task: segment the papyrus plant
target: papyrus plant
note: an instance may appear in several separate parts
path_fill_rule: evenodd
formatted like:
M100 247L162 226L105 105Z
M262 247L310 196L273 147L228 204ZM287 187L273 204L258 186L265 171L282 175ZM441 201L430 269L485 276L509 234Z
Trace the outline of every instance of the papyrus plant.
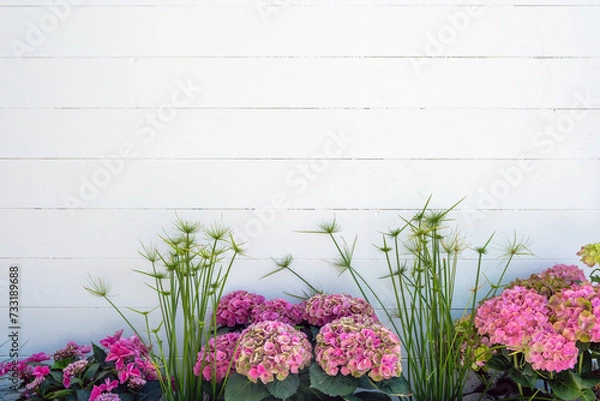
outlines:
M382 253L385 266L379 277L388 282L392 301L384 302L384 294L375 290L372 284L373 266L369 270L369 276L354 265L354 254L356 239L350 244L340 236L341 227L334 221L320 224L316 230L306 232L329 236L338 255L333 264L341 274L349 274L365 300L380 307L401 339L406 358L406 375L416 401L457 401L463 399L463 390L471 367L479 357L476 345L461 326L472 325L473 317L470 311L475 309L479 300L495 294L514 256L529 254L527 247L513 239L504 252L496 282L491 285L487 294L480 294L481 287L485 280L482 270L484 257L488 252L493 236L487 239L484 245L473 249L477 255L475 265L461 257L461 253L467 249L459 235L449 227L448 215L456 206L443 210L429 210L429 200L421 210L409 219L402 218L401 227L383 233L381 244L375 246ZM470 299L458 321L454 303L456 276L458 269L470 269L471 274L464 270L460 274L473 277L474 282ZM280 264L278 270L291 270L290 265Z
M216 383L216 373L210 382L203 382L194 375L199 350L208 339L217 335L215 310L236 257L243 251L235 241L229 228L220 224L204 227L177 219L174 233L159 235L166 248L161 250L154 246L143 246L140 254L150 262L150 270L135 270L150 280L147 284L155 293L161 320L157 327L150 328L149 311L133 311L144 315L145 329L136 328L111 298L109 285L103 279L92 279L86 289L93 294L104 298L120 315L134 332L145 341L152 353L152 360L156 365L162 389L164 401L178 401L201 400L207 393L211 400L219 400L222 386ZM140 331L145 331L145 336L140 335Z

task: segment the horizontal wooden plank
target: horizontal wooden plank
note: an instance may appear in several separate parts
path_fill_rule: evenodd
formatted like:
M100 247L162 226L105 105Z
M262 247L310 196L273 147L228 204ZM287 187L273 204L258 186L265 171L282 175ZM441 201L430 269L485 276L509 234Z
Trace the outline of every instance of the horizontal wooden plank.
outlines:
M433 2L431 7L397 7L407 3L360 2L355 6L337 2L332 5L314 3L307 6L290 1L256 0L221 6L202 6L175 7L162 1L158 7L106 7L72 7L65 0L60 7L3 7L3 22L0 26L0 55L5 57L58 56L186 57L195 56L365 56L444 56L506 56L581 57L600 56L600 51L593 41L600 33L597 21L600 17L600 7L491 7L472 2ZM235 36L232 31L245 33Z
M550 158L595 158L600 148L600 136L596 134L600 121L600 110L524 110L502 109L312 110L185 110L178 110L174 120L155 128L146 121L157 110L0 110L0 126L5 135L0 135L0 158L106 158L123 157L122 146L128 142L134 149L132 158L169 159L190 158L194 159L323 158L332 139L342 136L347 138L347 145L341 153L332 148L329 157L336 158L404 159L409 158L462 158L467 159L528 157L537 159ZM559 135L560 141L552 141L552 133ZM569 123L561 134L558 129Z
M599 209L598 188L588 186L596 180L600 166L600 160L300 160L200 160L116 160L97 161L59 160L0 160L0 181L4 184L0 196L0 208L158 208L243 209L248 208L295 209L384 209L397 208L399 204L417 207L432 193L442 199L459 199L467 195L475 208L492 209L502 208L551 209ZM583 191L585 196L572 196Z
M195 0L172 0L168 2L164 0L84 0L67 0L74 8L127 7L187 7L192 6L198 8L227 7L249 7L253 6L287 8L312 6L343 7L405 7L422 6L426 7L449 6L469 6L482 4L481 0L389 0L385 1L379 0L308 0L282 1L234 0L207 1L199 2ZM598 6L598 0L575 0L571 1L561 0L487 0L485 6L561 6L565 7ZM43 7L57 4L57 0L0 0L0 6L21 8L28 7Z
M4 229L0 231L0 256L5 263L20 263L21 259L42 258L58 258L57 263L99 258L98 264L113 263L113 259L139 259L140 243L161 245L157 235L163 228L169 232L176 214L170 210L78 210L73 216L66 210L0 210L0 216ZM355 258L378 258L382 255L373 245L382 245L381 233L400 227L403 223L398 216L410 218L417 210L333 210L279 211L272 213L262 210L237 211L233 210L184 210L177 213L185 220L198 221L206 225L222 220L225 224L234 228L236 238L245 242L248 257L266 260L292 254L299 259L331 259L336 256L334 246L327 237L314 234L305 234L298 231L315 229L318 223L330 221L335 217L342 230L340 235L351 241L358 236ZM600 210L501 210L476 211L463 208L450 215L454 220L449 227L457 227L465 237L466 244L480 247L496 231L494 254L504 247L507 240L527 238L535 242L530 247L537 257L558 262L574 255L582 245L598 241L595 223L600 222ZM433 207L448 207L455 201L435 196L433 200ZM466 198L464 207L470 202Z
M175 61L168 59L29 59L26 63L6 62L0 64L0 108L133 108L144 107L159 108L161 119L153 124L160 127L160 120L171 121L177 115L172 107L195 108L412 108L597 108L600 88L596 67L587 60L567 59L439 59L422 75L409 59L182 59Z

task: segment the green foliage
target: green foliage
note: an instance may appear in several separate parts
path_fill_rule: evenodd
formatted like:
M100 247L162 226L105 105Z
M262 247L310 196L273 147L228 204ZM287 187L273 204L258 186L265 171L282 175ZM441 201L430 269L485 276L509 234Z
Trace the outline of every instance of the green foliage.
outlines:
M202 399L204 393L208 393L213 401L221 398L220 387L214 380L207 384L197 378L193 372L199 350L209 337L217 335L215 316L216 305L221 297L228 277L236 257L244 251L234 239L230 229L218 223L205 227L178 219L174 225L174 234L164 233L159 236L166 248L162 252L156 246L143 246L140 254L148 260L151 266L149 271L135 270L152 281L146 284L156 293L157 307L149 311L130 310L143 316L146 324L144 330L134 327L128 318L111 300L110 284L100 278L92 280L86 289L94 295L104 298L117 312L135 333L153 351L152 360L159 369L159 375L164 401L184 401ZM148 315L155 309L160 311L161 317L159 327L150 328Z
M253 383L244 376L235 373L229 376L225 390L225 399L228 401L260 401L265 398L270 394L265 385L261 382Z
M295 394L299 387L299 379L298 375L290 374L284 381L276 380L267 384L266 385L267 390L276 398L284 400L290 397Z
M358 380L350 376L330 376L325 373L317 363L312 363L310 367L310 379L311 387L329 396L346 396L353 393L358 386Z

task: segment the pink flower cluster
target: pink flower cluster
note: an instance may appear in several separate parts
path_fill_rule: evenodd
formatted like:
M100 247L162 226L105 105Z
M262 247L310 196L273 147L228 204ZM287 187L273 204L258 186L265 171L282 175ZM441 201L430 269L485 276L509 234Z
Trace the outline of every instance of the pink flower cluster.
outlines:
M110 392L118 387L119 383L116 379L111 381L108 377L102 384L94 386L90 395L89 401L120 401L120 397L116 394L110 393Z
M150 359L148 350L138 337L134 336L127 338L120 338L124 330L119 330L115 334L100 341L101 344L109 350L106 358L106 362L115 361L115 367L118 372L118 377L121 384L127 383L130 388L135 389L141 388L149 380L157 380L157 374L156 369Z
M24 381L22 382L27 383L39 376L40 371L38 369L38 375L34 375L34 365L51 359L51 356L44 353L37 353L28 358L18 361L7 361L0 364L0 376L3 376L9 373L15 373L18 379Z
M343 294L317 294L309 299L306 303L305 312L305 318L309 324L316 326L322 326L335 320L342 317L347 317L357 315L367 316L376 319L376 315L372 306L364 300L360 298L355 298L349 295Z
M518 285L505 289L501 295L483 302L476 312L475 325L480 335L489 338L489 344L505 346L509 350L521 352L534 369L557 372L573 368L577 362L579 351L576 342L600 342L600 320L596 321L600 314L600 287L593 285L585 279L583 272L575 266L556 265L542 273L520 283L535 284L529 289ZM563 287L556 286L556 278L563 280ZM553 286L552 290L543 287L544 280L548 281L548 286Z
M570 341L593 342L600 342L600 288L587 284L575 285L571 289L566 289L556 294L551 297L549 303L552 313L553 328Z
M256 305L252 310L251 315L251 322L256 323L266 321L278 321L292 325L300 324L304 319L304 310L303 305L293 304L281 298L275 298L277 299L268 300L261 304Z
M235 362L236 373L247 376L249 380L255 383L259 380L265 384L276 380L284 380L290 373L296 374L310 363L312 357L311 346L305 334L285 323L272 321L267 321L252 324L242 332L239 342L239 354Z
M69 341L65 347L59 350L54 353L53 358L55 361L67 359L74 359L85 358L85 354L89 353L92 349L91 346L78 346L75 342Z
M568 284L572 284L580 282L587 281L584 272L575 265L556 264L552 267L545 270L540 276L545 277L551 276L561 278Z
M491 344L501 344L512 350L523 350L534 333L547 324L549 310L547 298L539 294L535 290L517 286L503 291L501 295L485 301L478 309L474 321L480 335L488 335Z
M573 368L577 362L578 358L578 351L575 342L567 340L565 337L555 332L549 325L542 330L537 331L531 338L529 348L525 354L526 361L530 363L535 370L543 370L551 372L558 372Z
M63 384L65 388L69 388L71 384L71 380L75 377L79 376L84 372L87 367L89 363L85 358L81 360L75 361L66 366L63 370Z
M234 369L233 359L237 350L239 335L238 331L217 336L216 338L211 338L198 354L198 359L194 369L194 374L198 376L202 375L206 381L211 381L213 372L215 372L217 382L222 382Z
M222 326L232 327L236 325L242 325L250 323L253 308L258 305L264 303L265 299L263 296L247 292L247 291L240 290L227 294L221 298L217 307L216 316L216 323Z
M345 376L349 375L360 377L366 374L374 381L380 381L401 375L401 351L399 338L382 324L377 322L366 323L358 322L351 317L342 317L323 326L317 335L315 348L316 360L323 370L330 376L334 376L340 373Z
M31 391L35 391L39 388L40 384L44 381L47 375L50 374L50 367L43 365L33 367L32 373L34 380L29 383L25 386L26 390Z

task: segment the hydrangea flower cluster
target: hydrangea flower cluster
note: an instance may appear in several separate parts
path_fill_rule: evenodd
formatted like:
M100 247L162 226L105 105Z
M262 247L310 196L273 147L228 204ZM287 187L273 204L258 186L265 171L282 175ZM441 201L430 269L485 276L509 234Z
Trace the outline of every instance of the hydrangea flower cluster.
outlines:
M600 323L596 317L600 315L600 287L592 285L585 277L583 272L575 266L556 265L538 275L534 275L529 279L516 282L525 286L512 284L498 296L485 301L479 306L474 319L478 334L487 339L490 345L501 345L509 350L523 353L525 360L536 370L559 372L573 368L578 361L579 351L576 342L600 342Z
M109 350L106 358L106 362L115 361L115 367L118 372L118 377L121 384L127 383L130 389L138 389L147 383L148 380L157 380L157 373L155 368L150 359L148 350L138 337L134 336L127 338L121 338L123 331L121 330L99 342Z
M234 369L234 365L231 361L234 359L238 344L240 333L236 332L223 334L209 340L207 344L202 348L198 354L198 359L194 369L194 374L198 376L202 375L206 381L211 381L213 372L215 372L217 383L222 382Z
M364 300L360 298L355 298L346 294L317 294L309 299L306 303L305 312L305 317L309 324L316 326L322 326L335 320L342 317L347 317L357 315L367 316L376 319L374 308Z
M264 384L272 382L276 379L282 381L291 373L296 374L308 365L312 359L311 346L305 334L286 323L271 321L267 321L252 324L243 331L240 338L239 354L235 362L236 373L247 376L249 380L255 383L259 380Z
M330 376L334 376L340 373L345 376L349 375L360 377L368 373L369 377L376 382L401 375L401 354L399 338L382 324L372 321L369 325L365 320L358 322L351 317L342 317L323 326L317 335L315 350L316 360L323 370Z
M265 298L263 296L247 292L247 291L240 290L227 294L221 298L217 307L216 316L216 321L218 325L229 327L232 327L236 325L244 325L250 323L253 308L265 302Z
M256 305L251 312L251 322L256 323L266 321L278 321L292 325L300 324L304 319L304 311L303 306L297 304L293 304L281 298L276 298L274 299L265 301L264 303Z
M80 375L84 372L87 367L89 363L85 358L81 360L75 361L66 366L63 370L63 384L65 388L69 388L71 386L71 382L72 378Z
M597 317L600 319L600 289L589 284L576 285L556 294L551 297L549 303L553 316L552 321L554 321L553 328L570 341L593 342L600 342L600 320L596 325Z
M65 347L59 350L54 353L53 358L55 361L69 359L74 359L85 358L85 354L89 353L92 349L91 346L78 346L75 342L69 341Z
M589 244L582 246L581 250L576 254L581 257L581 261L588 266L592 267L596 265L600 265L600 243L596 243L592 244Z
M491 344L504 344L509 350L523 350L534 333L549 323L548 316L549 310L547 298L539 294L535 290L517 286L504 290L500 296L486 300L477 310L474 321L480 335L488 335Z
M551 326L547 326L542 330L537 331L531 338L529 348L525 354L526 361L530 363L535 370L543 370L551 372L558 372L570 369L576 365L578 358L578 352L575 342L569 340L552 330Z

